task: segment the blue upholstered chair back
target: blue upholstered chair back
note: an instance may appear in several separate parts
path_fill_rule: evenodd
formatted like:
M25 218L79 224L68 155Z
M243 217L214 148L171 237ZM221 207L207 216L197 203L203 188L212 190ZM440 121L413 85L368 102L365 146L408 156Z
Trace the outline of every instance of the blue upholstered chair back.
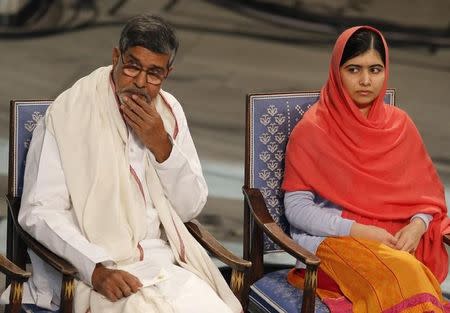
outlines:
M275 93L267 94L253 94L248 96L249 114L249 129L250 133L247 153L245 185L251 188L256 188L260 190L265 200L267 208L277 224L289 235L289 226L284 215L283 195L280 188L283 177L285 150L288 139L293 128L311 106L318 100L320 92L312 92ZM264 249L265 253L280 251L274 242L265 236L264 241ZM385 96L385 103L394 104L395 100L395 93L393 89L388 89Z
M21 197L23 188L23 180L26 157L33 132L38 122L45 114L48 107L52 102L51 100L13 100L11 103L11 122L12 120L10 135L10 150L14 153L10 153L9 168L9 176L10 180L8 193L13 197Z

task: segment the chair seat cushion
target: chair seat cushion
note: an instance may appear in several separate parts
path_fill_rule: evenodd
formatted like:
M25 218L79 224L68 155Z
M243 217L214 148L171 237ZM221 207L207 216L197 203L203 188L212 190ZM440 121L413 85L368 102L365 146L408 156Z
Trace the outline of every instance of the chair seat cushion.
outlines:
M300 312L303 295L303 291L290 285L287 280L287 276L289 269L284 269L268 273L256 282L250 287L249 298L249 304L248 311L253 313L258 312ZM329 312L327 306L316 297L315 304L315 313L322 313Z

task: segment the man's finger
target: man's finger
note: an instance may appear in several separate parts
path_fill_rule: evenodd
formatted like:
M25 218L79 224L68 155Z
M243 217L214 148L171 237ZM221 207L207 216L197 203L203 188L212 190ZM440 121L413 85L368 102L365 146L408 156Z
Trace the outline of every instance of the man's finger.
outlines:
M143 98L136 95L133 95L132 98L145 112L151 116L156 117L154 116L159 116L159 114L156 109L155 101L148 102L143 99Z
M119 286L115 286L114 290L113 292L116 299L119 300L124 297L124 295L122 290Z
M123 283L125 284L120 285L120 289L122 293L123 296L126 297L131 296L129 295L133 294L132 289L127 285L129 284Z
M140 125L139 125L132 119L126 114L123 115L123 116L127 125L129 125L137 134L140 130Z
M126 274L128 275L124 275L124 279L131 291L133 293L137 292L142 286L142 284L137 277L134 276L128 273Z
M113 287L114 289L114 293L118 299L122 299L121 298L130 296L132 293L131 287L128 285L126 276L129 275L127 272L118 270L117 272L116 270L117 277L116 275L116 280Z
M115 302L116 301L122 297L120 290L117 292L115 287L112 287L107 290L106 290L104 294L111 302Z
M122 112L127 115L137 123L143 123L144 121L142 113L136 112L132 107L127 104L125 104L121 106ZM137 106L135 106L133 107L137 108ZM140 109L141 111L143 110L141 109Z
M132 101L144 112L148 114L152 114L152 107L154 107L153 101L147 102L147 98L146 100L143 96L136 95L132 95L131 98L130 102Z
M149 114L148 109L151 105L145 101L140 97L133 95L131 99L127 97L125 99L125 105L128 105L132 111L134 111L138 116L143 117Z

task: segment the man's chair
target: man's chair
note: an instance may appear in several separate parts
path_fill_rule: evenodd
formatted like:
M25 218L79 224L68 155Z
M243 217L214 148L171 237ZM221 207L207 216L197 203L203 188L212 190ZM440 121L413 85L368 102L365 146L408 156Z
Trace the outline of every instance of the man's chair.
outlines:
M4 256L0 254L0 271L8 277L11 285L11 290L9 298L9 305L6 307L5 312L17 313L21 312L22 293L23 289L23 283L26 282L31 275L31 273L25 271L20 268L13 263Z
M23 180L26 157L33 131L37 123L44 115L52 100L39 101L35 100L12 100L10 106L10 136L9 159L9 176L7 200L8 208L7 241L7 257L23 270L29 261L27 254L27 248L31 249L41 258L62 274L61 291L61 303L59 312L72 312L72 303L74 292L74 281L77 271L69 262L53 253L23 230L18 223L18 215L23 187ZM194 220L185 224L191 233L202 245L205 249L231 268L230 287L242 303L244 294L243 283L245 275L251 263L235 256L227 250L208 232L195 220ZM26 281L30 274L17 268L14 272L10 269L7 273L7 282L14 282L13 290L17 289L17 282ZM38 312L46 312L40 308ZM21 300L13 302L20 304ZM0 258L0 267L2 263Z
M284 214L283 194L280 188L283 177L285 150L291 131L304 114L318 99L320 92L309 92L251 94L247 95L246 114L245 173L245 183L243 187L244 198L244 258L252 262L252 267L247 279L245 288L249 291L248 301L248 311L252 313L259 312L300 312L304 313L319 312L329 312L327 307L318 299L314 298L317 284L317 272L320 262L319 258L294 242L289 235L289 226ZM273 270L274 266L264 264L264 253L286 252L306 265L305 283L304 290L300 290L293 287L287 282L287 274L290 268ZM388 89L384 101L389 104L394 104L395 94L393 89Z

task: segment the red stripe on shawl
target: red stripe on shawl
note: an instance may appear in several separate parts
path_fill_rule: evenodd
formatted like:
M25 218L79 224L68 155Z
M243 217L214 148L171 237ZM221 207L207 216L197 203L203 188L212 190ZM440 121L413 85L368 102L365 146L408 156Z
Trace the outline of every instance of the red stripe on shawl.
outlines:
M138 248L140 255L140 259L138 260L143 261L144 257L144 251L141 245L140 244L139 242L137 245L137 249Z
M144 201L146 204L146 200L142 185L140 180L132 166L130 164L130 171L133 176L135 179L137 183L142 196L143 196Z
M446 278L448 267L448 257L442 242L442 234L450 232L443 186L415 126L406 113L395 107L383 104L389 67L387 45L383 38L386 54L385 74L386 78L381 93L374 101L366 119L362 114L344 88L340 77L339 66L345 44L349 38L359 27L355 27L345 31L337 40L332 55L328 80L322 89L319 101L308 111L294 129L287 145L284 180L282 186L285 191L310 190L345 208L344 216L369 224L377 223L392 233L409 223L409 218L418 213L433 214L433 219L416 252L416 256L427 265L441 282ZM377 30L367 26L362 26L377 32L382 36Z
M137 183L142 196L143 196L144 201L146 204L146 200L142 185L140 180L132 166L130 164L130 171ZM144 257L144 251L140 244L138 242L137 247L138 248L140 255L140 261L142 261Z

